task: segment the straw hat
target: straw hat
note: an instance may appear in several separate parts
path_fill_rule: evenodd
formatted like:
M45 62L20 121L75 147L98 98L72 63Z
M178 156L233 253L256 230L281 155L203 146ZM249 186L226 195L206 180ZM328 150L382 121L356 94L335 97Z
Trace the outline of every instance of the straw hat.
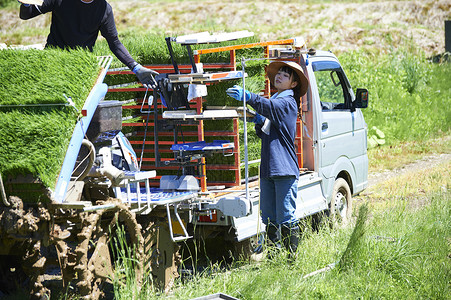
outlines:
M302 97L307 91L309 82L307 78L304 74L302 67L297 63L292 61L272 61L267 67L267 75L271 83L272 84L273 84L275 77L279 70L282 66L287 66L294 70L297 74L300 80L299 84L301 85L300 88L300 96Z

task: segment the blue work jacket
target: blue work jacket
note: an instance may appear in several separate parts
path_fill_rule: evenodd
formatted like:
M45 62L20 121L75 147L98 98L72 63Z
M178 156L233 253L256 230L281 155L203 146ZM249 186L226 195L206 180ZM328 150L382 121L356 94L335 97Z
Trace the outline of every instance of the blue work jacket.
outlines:
M263 133L257 128L257 135L262 139L261 150L261 170L260 175L262 178L280 176L292 176L299 177L299 167L294 144L296 132L296 124L298 111L297 104L293 96L293 91L291 89L275 94L269 99L251 93L251 98L246 102L251 106L260 114L270 120L271 124L269 135Z

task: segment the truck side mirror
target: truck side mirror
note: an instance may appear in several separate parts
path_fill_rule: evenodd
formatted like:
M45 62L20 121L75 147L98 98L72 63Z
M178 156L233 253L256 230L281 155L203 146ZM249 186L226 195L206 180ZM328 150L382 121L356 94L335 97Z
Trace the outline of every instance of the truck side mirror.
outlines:
M367 89L363 89L357 88L356 91L356 99L353 104L353 107L356 108L367 108L368 106L368 101L369 93Z

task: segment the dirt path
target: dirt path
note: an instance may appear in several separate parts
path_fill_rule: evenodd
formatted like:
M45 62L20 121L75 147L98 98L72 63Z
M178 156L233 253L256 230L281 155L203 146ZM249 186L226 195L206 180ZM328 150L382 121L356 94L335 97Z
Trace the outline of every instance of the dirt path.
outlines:
M419 160L409 164L403 166L403 167L391 170L383 171L385 172L372 173L368 175L368 185L369 189L382 182L390 179L397 176L411 172L419 171L420 170L433 168L438 165L446 162L451 160L451 153L444 154L438 154L430 155L426 156Z

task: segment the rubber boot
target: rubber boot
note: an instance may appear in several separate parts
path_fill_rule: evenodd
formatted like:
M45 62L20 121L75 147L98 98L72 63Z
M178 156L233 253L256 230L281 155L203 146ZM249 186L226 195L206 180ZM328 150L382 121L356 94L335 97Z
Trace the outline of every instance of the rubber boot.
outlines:
M299 242L300 236L300 231L299 224L295 223L295 224L286 225L282 225L281 228L281 235L283 244L285 248L289 252L288 261L293 262L296 257L296 254Z
M282 249L282 247L280 239L280 234L278 226L275 225L271 223L269 223L266 227L266 232L267 240L271 243L266 243L271 247L268 247L268 256L267 254L268 259L273 259L278 251Z

